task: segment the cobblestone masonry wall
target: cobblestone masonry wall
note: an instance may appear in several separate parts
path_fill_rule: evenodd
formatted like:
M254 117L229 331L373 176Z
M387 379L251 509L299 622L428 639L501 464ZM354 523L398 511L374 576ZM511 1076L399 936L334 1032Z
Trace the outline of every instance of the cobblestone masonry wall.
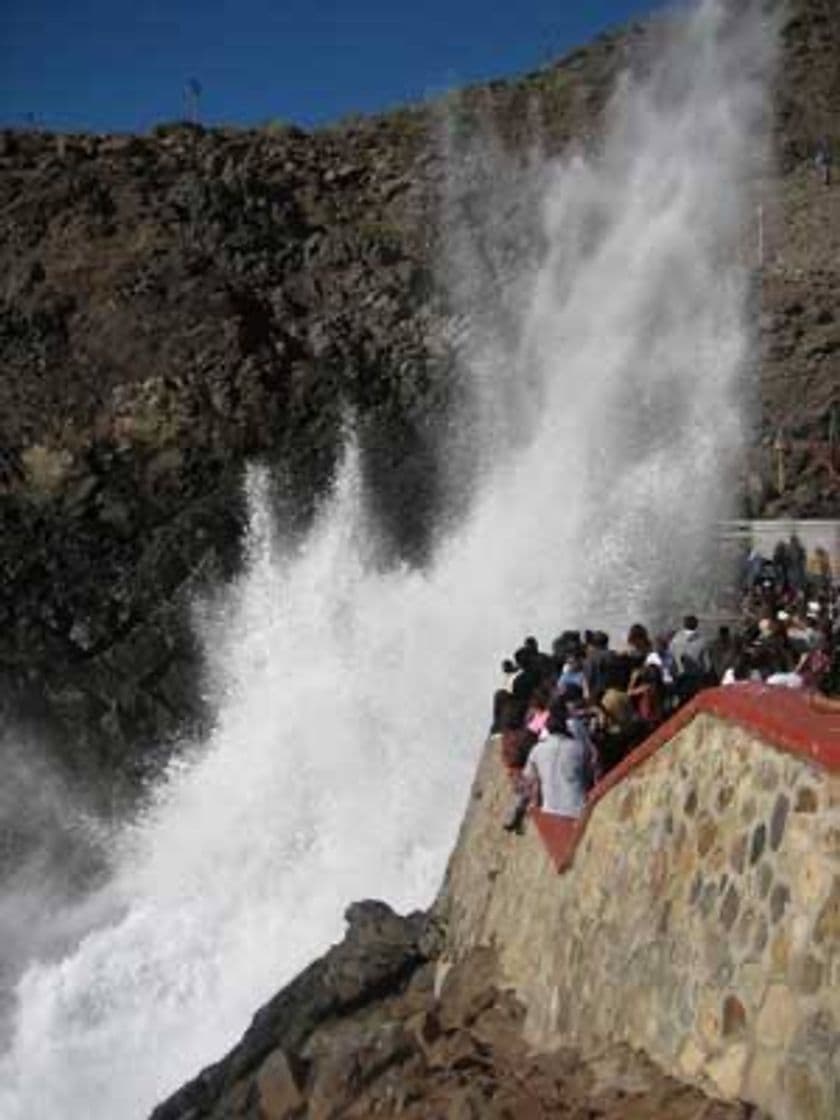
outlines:
M606 795L595 808L570 870L558 876L530 823L525 837L511 837L500 828L511 794L493 739L485 750L439 903L448 920L448 954L455 958L479 943L497 946L503 982L515 988L528 1008L527 1032L538 1049L569 1043L588 1049L618 1039L646 1051L665 1068L719 1096L753 1101L779 1120L836 1120L840 1115L840 779L799 758L781 752L743 728L702 713L649 760Z

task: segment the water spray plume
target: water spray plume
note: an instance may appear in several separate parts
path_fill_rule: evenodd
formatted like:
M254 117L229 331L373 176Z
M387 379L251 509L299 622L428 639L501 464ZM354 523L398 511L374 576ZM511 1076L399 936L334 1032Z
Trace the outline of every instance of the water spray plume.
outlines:
M173 766L144 816L120 836L106 895L110 919L92 928L62 960L31 963L20 982L14 1036L0 1067L0 1114L8 1120L34 1117L136 1118L234 1043L258 1005L341 933L341 912L350 900L374 895L405 909L430 902L451 847L486 724L497 664L527 631L547 640L566 625L619 625L688 604L715 520L727 511L733 458L744 439L742 385L750 361L749 278L734 249L749 203L748 184L761 137L772 36L757 4L740 10L708 0L673 25L644 79L621 80L599 150L523 169L523 193L538 200L537 260L510 282L481 283L482 315L464 312L475 385L458 423L476 467L469 503L440 542L427 570L382 569L368 562L371 527L356 453L350 445L339 482L302 547L286 553L268 515L267 478L255 470L248 479L252 529L247 567L227 598L201 614L219 716L211 739ZM469 246L492 231L451 229L456 304L479 279ZM495 296L507 299L504 331L493 331Z

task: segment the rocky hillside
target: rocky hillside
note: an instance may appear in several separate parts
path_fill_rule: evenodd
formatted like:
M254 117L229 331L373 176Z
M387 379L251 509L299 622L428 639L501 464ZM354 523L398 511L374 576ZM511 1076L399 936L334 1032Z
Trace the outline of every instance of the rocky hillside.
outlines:
M434 351L433 304L422 218L427 211L429 144L423 119L410 115L311 137L290 129L255 134L174 127L147 138L5 134L0 182L5 284L0 305L2 591L0 653L9 703L50 718L82 763L123 769L127 742L156 740L201 711L192 638L184 607L196 588L235 569L243 524L242 465L252 456L268 457L277 469L290 515L304 517L333 468L347 411L357 415L366 464L379 480L382 508L405 553L420 556L435 484L434 459L425 449L429 419L446 408L449 383L445 362ZM406 509L395 504L406 491L413 497Z
M28 716L49 729L71 768L124 775L149 759L133 745L157 743L204 718L197 651L186 607L194 592L235 571L244 521L241 471L255 457L272 462L286 523L304 522L334 467L347 415L356 423L370 496L398 554L422 562L433 517L446 497L436 449L437 430L460 393L435 271L441 258L439 217L446 178L441 120L461 136L490 123L511 151L524 150L538 133L549 152L595 134L616 72L643 57L650 30L639 26L599 41L524 79L469 89L449 106L409 109L308 134L290 127L245 130L166 126L149 136L86 136L15 132L0 134L0 480L0 701L9 720ZM840 186L823 188L810 165L816 140L827 134L840 153L840 16L824 0L794 0L785 28L777 100L778 172L766 178L760 393L763 411L751 468L749 499L753 512L837 515L838 482L806 441L826 435L840 380L840 314L836 306ZM786 442L788 487L778 494L771 445L781 428Z

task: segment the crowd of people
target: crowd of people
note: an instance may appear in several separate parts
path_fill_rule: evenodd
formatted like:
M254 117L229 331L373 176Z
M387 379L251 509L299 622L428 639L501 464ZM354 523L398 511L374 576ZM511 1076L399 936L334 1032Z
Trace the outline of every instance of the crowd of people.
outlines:
M827 696L840 694L840 601L827 552L817 549L816 563L810 563L795 536L779 544L769 559L753 548L744 566L742 611L736 625L720 625L710 633L694 615L687 615L678 630L652 635L642 623L632 625L619 649L603 631L564 631L546 651L529 635L511 659L502 662L502 683L494 695L492 733L500 739L502 756L515 782L514 803L504 828L520 832L529 806L537 805L547 812L575 818L582 812L589 789L672 713L704 688L753 681L773 686L806 689Z

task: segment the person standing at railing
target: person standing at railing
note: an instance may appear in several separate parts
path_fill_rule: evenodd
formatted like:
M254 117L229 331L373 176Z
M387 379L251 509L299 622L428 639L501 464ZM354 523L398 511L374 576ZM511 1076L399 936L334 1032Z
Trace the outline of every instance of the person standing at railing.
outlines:
M789 569L789 580L792 588L799 597L804 593L806 586L806 571L807 553L797 534L793 533L790 537L788 545Z
M583 669L587 687L587 693L592 700L597 701L614 683L617 654L610 646L608 635L602 631L589 632L585 653Z
M744 590L748 593L760 585L766 559L757 545L753 545L750 550L746 558L745 564L744 581Z
M686 615L683 620L683 627L674 636L670 645L670 652L673 657L677 667L676 691L679 702L683 703L690 699L702 688L710 682L711 666L707 639L700 629L697 617L693 615Z
M581 816L586 800L586 796L593 783L591 756L584 741L569 735L565 718L559 715L552 715L546 727L547 735L537 743L531 751L522 776L530 787L532 803L539 805L543 812L574 818Z
M562 715L561 704L565 706L565 722L567 733L581 744L589 761L589 768L593 782L599 782L606 772L603 761L591 733L591 728L594 717L583 690L580 686L569 684L559 701L555 702L552 713Z

